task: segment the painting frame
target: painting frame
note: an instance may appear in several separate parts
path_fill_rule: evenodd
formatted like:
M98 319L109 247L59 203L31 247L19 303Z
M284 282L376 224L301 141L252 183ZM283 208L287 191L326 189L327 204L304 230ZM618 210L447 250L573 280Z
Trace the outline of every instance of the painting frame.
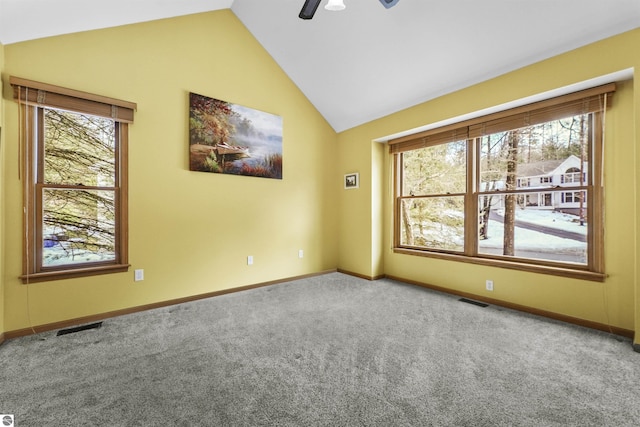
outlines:
M359 177L359 173L355 172L351 173L348 173L344 175L344 189L358 189L360 181Z
M189 171L269 178L283 180L283 129L281 116L197 93L189 92Z

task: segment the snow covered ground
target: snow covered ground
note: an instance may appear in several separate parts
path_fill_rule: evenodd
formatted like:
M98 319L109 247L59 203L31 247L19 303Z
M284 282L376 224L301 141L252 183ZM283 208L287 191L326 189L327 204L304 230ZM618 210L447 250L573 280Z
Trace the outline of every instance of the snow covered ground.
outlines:
M516 219L543 226L587 235L587 225L580 225L577 216L550 211L542 210L526 210L518 209L516 212ZM524 249L586 249L586 243L564 238L554 236L544 233L528 230L516 226L515 233L515 243L517 248ZM479 244L480 248L502 248L503 244L504 231L502 222L490 220L488 230L489 238L484 240L480 240ZM497 213L502 216L504 215L504 210L498 210Z
M515 232L515 245L517 250L536 251L541 252L538 258L549 259L543 254L557 251L582 253L586 251L587 244L573 239L562 238L543 233L516 227ZM43 248L43 263L49 266L90 262L113 260L115 256L113 252L93 253L86 250L81 245L70 242L56 242L53 246ZM516 220L526 221L530 223L586 235L588 230L586 225L580 225L577 216L544 210L516 209ZM503 247L504 230L501 221L490 220L488 230L489 238L479 241L480 252L488 253ZM504 216L504 209L495 211L500 216ZM450 236L449 240L455 241L456 237ZM441 228L438 233L444 233Z
M544 226L582 234L586 235L587 231L586 222L585 225L580 225L578 216L574 215L565 214L548 210L520 209L516 209L516 220L519 220ZM504 209L500 209L495 211L499 216L504 216Z
M81 243L72 241L49 243L50 246L45 245L43 249L43 266L53 266L69 264L74 264L114 260L116 255L112 252L102 251L97 253L87 250Z

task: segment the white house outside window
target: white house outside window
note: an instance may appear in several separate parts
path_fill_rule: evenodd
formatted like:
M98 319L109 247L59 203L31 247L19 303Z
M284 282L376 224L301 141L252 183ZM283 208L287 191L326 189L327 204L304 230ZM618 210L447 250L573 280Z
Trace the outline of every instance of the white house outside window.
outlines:
M606 97L612 97L615 85L608 85L458 124L390 141L390 150L394 157L395 179L395 252L443 258L600 280L604 277L603 253L602 152L602 119Z

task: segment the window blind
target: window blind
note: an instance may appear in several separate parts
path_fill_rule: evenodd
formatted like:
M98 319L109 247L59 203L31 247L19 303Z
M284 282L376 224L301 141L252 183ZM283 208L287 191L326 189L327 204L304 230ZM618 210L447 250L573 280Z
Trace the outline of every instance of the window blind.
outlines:
M603 110L611 104L612 97L616 87L614 82L606 85L596 87L499 112L442 127L395 139L389 141L390 153L399 153L424 147L471 138L475 138L485 135L517 129L550 121L561 118Z
M11 76L9 82L13 87L13 96L16 101L23 104L50 107L109 118L119 122L128 123L133 123L134 113L137 107L135 103L88 93L48 84Z

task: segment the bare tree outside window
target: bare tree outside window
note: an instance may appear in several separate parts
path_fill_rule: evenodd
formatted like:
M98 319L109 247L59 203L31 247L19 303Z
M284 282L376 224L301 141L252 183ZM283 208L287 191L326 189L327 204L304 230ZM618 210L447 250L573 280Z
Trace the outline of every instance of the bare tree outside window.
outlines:
M24 284L128 271L128 126L133 122L136 103L21 78L10 75L9 81L13 89L13 97L19 104L22 154L21 177L24 192L23 203L23 273L20 277Z
M411 197L403 201L401 206L404 244L411 246L415 245L447 250L460 251L464 249L464 194L466 190L466 141L458 141L410 151L403 154L404 182L403 180L404 192Z
M581 123L588 123L588 115L579 115L484 137L480 143L480 200L491 198L496 200L489 206L480 202L482 215L479 219L479 253L585 264L587 260L587 229L584 218L586 206L578 200L564 198L562 189L573 188L580 189L586 187L580 171L588 169L590 165L587 157L589 140L583 134ZM572 173L573 169L577 171L574 180Z
M396 194L394 248L395 252L461 260L473 256L474 262L539 271L600 280L604 277L602 190L602 174L602 128L605 98L613 93L614 84L581 92L583 99L574 94L510 111L430 130L389 141L390 152L394 155Z
M99 117L52 109L44 109L44 155L42 209L42 266L48 266L100 261L115 259L115 208L114 185L116 177L116 142L114 121Z

